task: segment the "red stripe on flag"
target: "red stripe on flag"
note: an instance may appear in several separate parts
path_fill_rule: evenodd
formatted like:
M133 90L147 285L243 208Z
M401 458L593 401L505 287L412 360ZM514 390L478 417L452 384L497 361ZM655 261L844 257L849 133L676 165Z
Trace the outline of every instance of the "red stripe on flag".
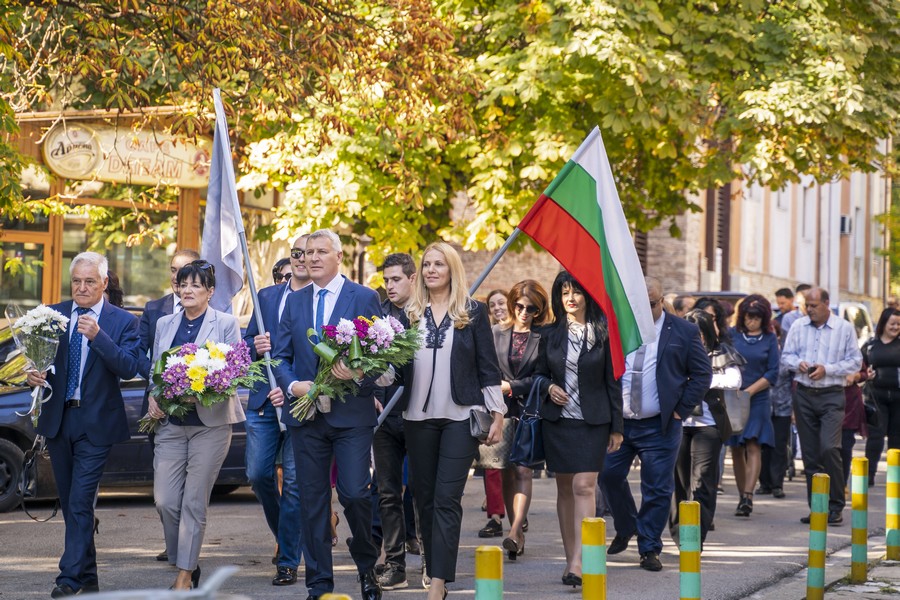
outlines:
M618 321L610 298L607 293L603 275L600 248L597 241L567 212L550 198L542 195L519 225L519 229L527 234L538 244L553 255L584 288L587 293L599 304L607 319L614 370L617 379L625 372L625 359L621 343Z

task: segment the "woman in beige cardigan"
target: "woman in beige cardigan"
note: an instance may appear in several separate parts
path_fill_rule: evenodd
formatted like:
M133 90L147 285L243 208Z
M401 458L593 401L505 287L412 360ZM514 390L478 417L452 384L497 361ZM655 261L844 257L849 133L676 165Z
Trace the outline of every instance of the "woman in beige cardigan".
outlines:
M246 419L236 393L230 400L208 407L197 404L195 410L180 418L171 415L156 432L154 454L154 498L163 526L169 563L179 568L172 589L190 589L198 586L200 575L198 561L206 524L206 516L211 492L230 445L233 424ZM214 268L207 261L197 260L181 268L176 276L183 311L160 318L157 324L153 353L154 364L166 350L188 343L202 345L209 341L236 344L241 340L239 327L235 317L208 307L215 288ZM149 401L149 416L156 418L165 416L152 394Z

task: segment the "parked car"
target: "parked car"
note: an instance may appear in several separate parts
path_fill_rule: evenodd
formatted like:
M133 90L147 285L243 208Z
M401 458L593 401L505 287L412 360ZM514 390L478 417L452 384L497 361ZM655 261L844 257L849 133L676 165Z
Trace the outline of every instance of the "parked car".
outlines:
M0 330L0 513L10 510L19 504L17 487L20 480L25 452L32 447L36 435L30 417L16 415L28 411L31 401L31 389L25 383L25 360L13 342L8 327ZM146 434L137 432L146 380L137 378L120 382L131 434L131 439L112 447L100 484L102 489L121 487L151 487L153 482L153 453ZM215 493L227 493L247 484L244 459L246 439L245 427L241 423L235 426L230 449L217 479ZM33 498L56 498L57 492L48 456L42 453L37 460L37 483ZM248 393L240 389L239 393L245 408Z

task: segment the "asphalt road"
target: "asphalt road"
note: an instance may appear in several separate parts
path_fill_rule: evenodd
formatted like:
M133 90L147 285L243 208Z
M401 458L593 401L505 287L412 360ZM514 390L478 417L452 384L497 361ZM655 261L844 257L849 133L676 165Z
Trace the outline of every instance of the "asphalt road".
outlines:
M737 501L729 465L714 531L709 534L702 557L702 596L709 599L776 598L764 589L799 571L806 564L808 529L798 519L807 514L804 485L800 478L786 484L787 498L778 501L770 496L756 497L753 515L748 519L731 516ZM228 496L213 499L200 563L205 574L221 565L237 565L241 570L222 590L255 599L306 598L302 583L290 588L275 588L270 583L274 570L270 563L274 542L264 523L262 512L248 487ZM101 589L108 590L168 587L175 577L171 568L153 558L163 547L161 527L147 489L130 495L102 494L97 513L101 521L97 542ZM63 539L63 524L60 516L45 524L31 522L22 512L0 514L0 560L3 566L0 582L0 600L47 598L54 581ZM580 599L581 589L567 588L560 583L564 561L555 512L555 479L535 480L535 494L530 515L525 555L515 562L504 563L504 590L507 597L551 599ZM610 557L608 568L608 597L617 600L647 600L679 598L678 554L668 535L664 536L663 572L649 573L639 568L635 542L622 554ZM483 496L481 479L472 478L465 491L463 529L457 579L451 586L450 598L474 597L474 557L476 547L485 543L499 545L501 538L480 540L476 533L486 520L480 508ZM350 533L343 520L338 528L342 542L335 548L336 592L359 597L356 573L343 539ZM884 530L884 463L870 498L870 531ZM408 557L409 589L385 592L385 598L423 599L425 594L419 583L419 557ZM850 509L848 504L844 525L829 529L827 543L832 550L850 545ZM37 506L36 511L47 514L48 506ZM610 519L608 541L615 534Z

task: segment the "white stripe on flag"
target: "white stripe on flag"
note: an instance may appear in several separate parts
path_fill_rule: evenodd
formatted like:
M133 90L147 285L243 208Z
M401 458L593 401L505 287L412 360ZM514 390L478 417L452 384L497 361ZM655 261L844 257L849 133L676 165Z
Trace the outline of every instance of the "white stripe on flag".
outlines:
M214 89L216 120L204 225L200 256L214 265L216 280L215 293L209 303L214 309L230 313L233 296L243 287L243 259L239 236L244 230L239 207L226 118L219 91Z

